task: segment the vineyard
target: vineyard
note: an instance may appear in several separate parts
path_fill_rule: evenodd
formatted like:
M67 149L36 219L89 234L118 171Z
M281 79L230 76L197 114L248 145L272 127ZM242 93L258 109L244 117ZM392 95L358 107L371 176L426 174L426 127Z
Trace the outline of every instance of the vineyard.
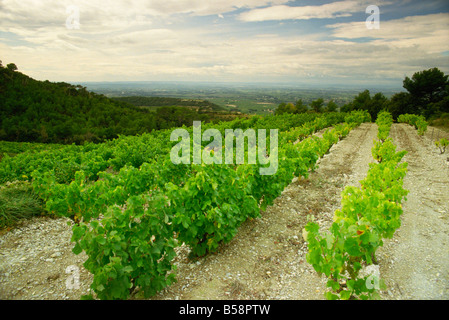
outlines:
M448 200L447 187L447 165L441 160L444 156L432 143L424 144L429 133L425 119L403 114L395 125L389 112L380 113L375 124L367 112L354 111L350 113L296 114L251 118L203 125L200 130L216 129L224 136L227 129L279 129L276 172L272 175L259 175L259 169L268 165L259 160L256 164L172 164L170 152L177 142L170 139L171 130L163 130L137 136L123 136L101 144L37 146L33 149L12 144L4 147L16 156L4 154L0 164L0 183L6 185L18 183L29 184L45 204L46 215L58 217L70 231L70 239L62 240L77 259L74 263L87 272L80 277L84 287L71 298L119 299L206 298L245 298L340 299L365 299L386 298L397 287L383 274L388 274L385 249L392 247L403 226L402 219L410 199L419 189L411 190L406 183L410 174L415 175L417 166L414 161L418 147L406 145L399 132L412 134L421 148L428 148L430 162L417 164L439 166L435 192L438 198L431 206L438 206L436 219L447 229ZM449 276L446 246L445 255L436 252L432 261L439 274L438 296L448 298L449 289L445 284ZM1 295L10 299L12 275L0 268ZM51 284L58 282L67 292L65 285L67 262L58 271L41 281ZM210 142L202 140L201 147L192 142L192 149L198 147L205 153ZM7 237L16 235L13 229L0 244L9 251ZM283 293L284 288L302 288L299 293ZM40 258L42 264L54 263L58 255L50 259ZM14 294L20 297L27 286L32 287L29 282ZM375 274L365 272L373 265L381 272ZM439 232L442 241L446 241L448 233ZM193 127L183 127L188 133L193 134ZM261 238L266 242L256 250ZM349 148L342 155L339 148Z

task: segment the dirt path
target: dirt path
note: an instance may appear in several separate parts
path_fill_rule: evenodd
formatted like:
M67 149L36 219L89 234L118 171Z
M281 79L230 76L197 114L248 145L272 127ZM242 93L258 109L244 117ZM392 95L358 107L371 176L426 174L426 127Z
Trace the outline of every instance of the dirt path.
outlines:
M271 206L263 213L261 218L245 222L231 243L222 246L218 253L208 255L195 261L187 260L188 248L182 245L175 260L179 280L152 299L299 299L323 299L326 280L319 277L305 259L307 247L302 237L302 230L307 222L307 216L313 216L323 228L331 226L334 211L340 207L341 192L346 185L359 185L359 181L364 178L372 161L371 149L377 133L377 126L373 124L363 124L330 149L330 153L320 160L318 169L306 179L295 180ZM394 125L391 134L400 149L405 148L410 151L405 160L409 162L409 172L404 186L411 191L404 209L403 225L392 240L387 241L379 253L381 275L386 281L389 290L381 294L384 299L449 298L449 232L448 227L449 205L449 168L445 161L446 157L438 155L429 138L419 138L413 128L403 125ZM29 221L19 228L0 236L0 299L79 299L82 294L87 294L92 277L82 266L85 255L75 256L71 251L71 228L65 219L52 220L39 218ZM77 266L80 271L80 289L67 289L66 281L70 275L65 272L68 266Z
M403 124L394 124L390 134L399 150L407 149L408 153L403 160L408 162L409 170L404 181L404 188L410 191L406 201L403 206L402 224L392 240L386 241L384 247L379 250L379 260L381 276L385 279L388 289L382 298L407 300L414 299L449 299L449 163L447 159L448 155L440 155L431 138L432 133L430 129L424 138L418 136L415 130L410 126Z

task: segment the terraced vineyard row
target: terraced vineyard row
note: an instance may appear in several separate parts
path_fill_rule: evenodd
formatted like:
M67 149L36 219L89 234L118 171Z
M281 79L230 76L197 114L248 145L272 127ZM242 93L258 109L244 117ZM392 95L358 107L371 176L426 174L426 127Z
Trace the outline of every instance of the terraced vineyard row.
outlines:
M321 233L318 224L314 222L309 222L305 229L305 237L308 242L309 252L307 256L307 260L319 274L324 273L328 279L327 286L332 290L326 293L327 299L351 299L355 298L368 299L378 297L378 291L381 287L381 279L375 274L363 273L362 269L377 263L376 250L383 245L383 238L392 238L394 233L401 226L402 201L409 192L403 188L403 180L407 172L407 163L401 161L407 151L396 152L396 147L388 136L393 121L390 113L381 112L376 122L378 126L378 141L375 141L372 151L373 157L376 162L371 164L366 178L360 182L361 188L350 186L346 187L342 194L342 208L335 211L334 222L328 232Z
M240 225L247 219L258 217L261 209L272 203L295 176L307 176L309 171L313 169L319 157L325 154L331 146L347 135L352 128L369 119L369 115L361 111L347 115L335 114L310 119L310 115L299 117L278 117L270 126L265 119L259 123L253 120L229 122L226 127L242 128L279 127L281 131L277 172L272 175L259 175L258 171L263 164L215 165L175 165L168 160L168 147L173 145L162 139L154 146L148 146L153 136L144 136L132 139L123 138L113 142L117 147L95 146L85 146L83 152L69 153L79 147L73 146L48 152L19 155L18 162L4 161L1 169L12 174L21 170L14 169L12 164L25 166L25 171L35 168L37 162L42 163L31 174L34 188L45 200L49 211L55 214L72 217L75 221L72 240L76 242L74 253L86 252L88 256L85 266L94 276L92 288L99 299L126 299L138 286L147 296L151 296L175 280L175 273L171 261L175 255L174 248L183 243L188 244L193 255L200 256L216 250L219 244L229 242L236 234ZM325 132L321 138L308 135L330 126L335 127ZM68 165L62 168L55 167L45 171L46 166L55 165L55 160ZM151 148L145 160L143 148ZM108 168L113 170L120 168L118 172L104 172ZM129 156L126 163L122 154L126 152ZM26 179L29 175L22 175L18 177ZM340 124L345 117L348 123ZM127 165L130 161L134 166Z

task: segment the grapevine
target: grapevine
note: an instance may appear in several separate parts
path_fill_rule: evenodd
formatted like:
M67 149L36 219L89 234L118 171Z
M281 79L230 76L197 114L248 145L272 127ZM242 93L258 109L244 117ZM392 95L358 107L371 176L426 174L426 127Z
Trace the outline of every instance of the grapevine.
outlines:
M440 154L444 154L448 145L449 145L449 141L447 139L443 138L442 139L435 141L435 145L439 148L440 152Z
M423 136L427 130L428 126L428 124L424 116L421 116L413 114L401 114L398 118L398 122L401 123L406 123L415 127L418 131L418 135Z
M18 154L12 162L7 156L0 164L1 178L10 179L20 171L30 173L34 189L46 203L48 212L74 219L72 242L76 243L73 252L78 254L84 251L88 257L84 265L94 276L91 286L98 299L127 299L138 287L145 296L151 296L176 280L175 269L171 262L175 255L174 248L184 242L189 246L193 256L200 256L217 250L220 244L231 241L245 220L260 217L260 212L273 202L291 182L294 177L306 176L316 168L317 160L355 127L368 120L370 115L362 111L349 114L331 113L321 116L310 114L234 120L212 126L222 132L229 128L279 128L281 142L278 152L279 161L276 173L272 175L259 175L259 169L263 164L218 165L176 165L170 162L169 152L173 144L169 139L170 131L165 131L133 137L122 137L101 145L70 146L56 148L52 150ZM310 135L329 126L335 126L325 131L322 138ZM206 125L201 129L205 130L213 125ZM191 133L193 128L185 128Z
M371 299L379 297L377 290L384 286L375 287L370 285L370 275L361 275L362 267L378 263L375 254L377 249L384 244L382 238L392 238L395 232L400 226L400 217L402 213L402 201L409 192L403 188L403 180L407 171L407 162L400 163L407 151L396 152L396 148L386 133L389 132L392 121L390 113L381 112L377 120L379 142L375 142L373 149L373 157L377 162L371 164L366 178L360 182L361 188L350 186L345 188L342 194L342 207L334 212L334 221L329 232L321 233L318 224L312 221L307 224L304 231L304 236L308 244L309 251L307 255L307 260L319 274L324 274L328 279L327 285L331 290L326 293L326 299Z

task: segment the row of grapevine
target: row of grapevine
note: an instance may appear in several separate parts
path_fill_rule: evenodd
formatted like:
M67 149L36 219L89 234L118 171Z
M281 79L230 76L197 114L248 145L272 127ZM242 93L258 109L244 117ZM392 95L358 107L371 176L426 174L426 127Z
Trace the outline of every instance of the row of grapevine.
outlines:
M195 174L195 167L188 165L176 165L171 162L169 155L169 150L165 150L165 154L160 151L159 145L167 145L171 143L166 136L158 145L158 157L151 157L138 167L126 164L121 167L118 172L102 171L96 173L100 179L91 182L92 171L86 170L75 171L75 179L68 184L60 182L55 172L56 169L45 172L37 171L33 173L33 185L38 194L45 200L48 211L55 214L66 216L78 221L83 217L85 221L98 217L109 206L114 204L123 205L128 198L133 195L138 195L149 190L163 188L166 183L171 182L182 186L188 178ZM301 135L305 132L309 134L343 121L344 116L335 117L331 114L326 116L317 118L300 126L297 130L290 130L280 134L280 145L285 144L285 135L290 135L294 132L303 139ZM136 142L126 141L132 149L143 149L147 143L140 138L135 138ZM103 161L99 167L106 167L111 161ZM112 149L115 154L122 154L124 148L119 148L120 152ZM224 132L225 128L221 126L218 130ZM118 157L114 157L110 159L116 161ZM120 145L125 144L121 141Z
M328 299L370 299L378 297L378 291L381 287L381 281L368 274L362 272L363 268L373 264L377 264L375 253L378 248L383 245L383 238L392 238L394 233L400 227L400 217L403 211L401 203L408 193L403 187L403 180L407 171L407 163L400 163L407 151L396 152L396 147L388 136L392 121L391 114L382 111L377 118L379 141L375 141L372 151L376 163L371 163L367 176L364 180L360 181L361 187L347 186L342 193L342 207L334 212L334 221L329 231L321 233L318 223L311 221L306 225L304 233L309 249L307 260L320 275L325 274L328 279L327 285L331 290L325 294Z
M0 183L17 180L30 180L33 172L38 175L51 171L58 183L69 183L74 180L76 172L82 170L88 174L89 180L94 181L98 179L98 173L107 169L118 170L126 165L139 167L144 162L155 158L161 154L165 154L170 151L169 145L165 144L161 133L154 133L150 134L145 134L138 137L130 137L124 136L114 140L101 144L94 144L90 143L83 146L69 145L50 148L36 152L24 152L13 157L5 156L0 163Z
M427 130L428 124L424 116L422 116L414 114L401 114L398 118L398 122L401 123L406 123L415 127L418 131L418 135L423 136Z
M353 112L349 114L341 113L288 115L250 118L201 126L203 131L211 128L218 129L223 135L226 129L280 129L279 166L274 176L262 176L257 172L264 164L250 165L174 165L169 158L170 150L175 143L169 140L171 130L160 131L133 137L123 137L101 144L72 145L66 146L58 145L23 152L13 157L5 156L0 163L0 183L16 180L32 180L33 189L45 200L49 212L74 219L76 223L73 229L74 253L85 251L89 257L85 264L86 268L94 274L93 288L99 298L127 298L133 289L139 287L150 296L176 279L170 262L174 256L174 248L184 242L190 246L194 255L200 255L216 250L219 244L229 242L234 236L243 221L259 216L260 210L271 204L291 181L294 176L307 176L309 171L314 169L317 159L355 126L370 119L366 112ZM336 127L323 134L323 138L309 137L312 133L331 126ZM192 128L184 128L192 135ZM303 141L295 145L288 142ZM345 121L350 125L338 124ZM203 147L209 142L202 141Z
M72 145L41 145L37 148L30 148L23 153L24 147L17 143L3 143L0 147L5 149L5 154L0 163L0 183L18 180L26 181L32 179L32 172L37 171L36 175L42 175L48 172L52 173L58 183L67 184L74 180L76 171L84 171L88 177L89 182L98 180L100 172L107 170L117 172L127 165L138 169L144 162L150 162L168 154L175 143L169 139L172 130L162 130L135 136L121 136L116 139L100 144L89 143L82 146ZM295 127L300 127L307 123L323 117L317 114L309 113L307 114L288 114L280 116L254 117L247 119L236 119L230 122L212 123L202 126L202 131L212 128L217 129L224 135L225 129L239 128L244 130L248 128L259 129L276 129L283 132ZM323 118L332 121L343 122L346 113L329 113ZM7 154L11 150L16 151L17 155L12 157ZM183 127L191 134L192 134L192 127Z
M419 116L414 114L403 114L398 117L398 122L404 123L408 123L410 125L414 126L418 131L418 135L423 136L424 134L427 130L428 124L423 116ZM440 153L440 154L444 154L446 150L447 146L449 146L449 142L446 138L442 138L439 140L434 141L435 146L439 149Z
M341 124L316 119L308 124L318 130L323 126L335 125L334 129L326 131L322 138L312 137L305 138L298 144L282 144L278 151L279 163L276 175L259 175L259 169L263 164L224 165L220 164L176 166L167 162L144 164L139 168L123 167L117 175L101 173L98 181L90 185L82 171L77 172L75 179L63 193L62 187L54 182L48 189L47 197L60 192L54 199L72 199L72 203L66 207L62 206L58 210L79 210L81 217L73 227L74 253L85 251L89 258L84 265L94 276L91 287L99 299L126 299L138 287L145 296L150 296L175 281L175 270L170 261L175 257L175 247L185 242L190 248L192 255L200 256L218 249L219 244L229 242L236 234L240 225L248 219L258 217L261 210L274 201L295 176L307 176L309 170L314 168L317 160L329 150L331 146L347 135L352 128L369 118L364 111L350 115L356 117L357 123ZM41 181L36 177L36 188L45 183L48 176Z

